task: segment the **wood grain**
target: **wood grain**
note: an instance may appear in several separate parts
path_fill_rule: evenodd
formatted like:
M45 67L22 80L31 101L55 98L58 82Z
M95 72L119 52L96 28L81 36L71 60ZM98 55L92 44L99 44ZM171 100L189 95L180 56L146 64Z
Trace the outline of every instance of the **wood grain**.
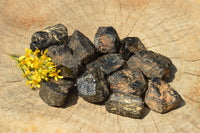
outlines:
M0 5L0 132L4 133L7 132L52 132L105 133L132 133L136 132L141 133L147 132L148 133L171 133L176 132L187 133L200 132L200 37L200 7L200 2L197 0L106 0L18 0L1 0ZM15 54L24 54L24 49L29 47L30 39L32 34L36 31L58 23L63 23L68 28L70 36L76 28L87 36L93 41L96 30L100 26L112 26L116 28L121 39L127 36L138 36L148 49L158 52L171 58L176 68L174 79L170 84L173 88L177 90L183 98L186 104L166 114L159 114L152 111L147 112L147 114L142 120L132 119L108 113L105 109L104 105L98 106L86 102L81 98L73 94L69 98L64 108L56 108L46 105L39 97L38 92L32 91L26 86L20 70L16 67L17 63L6 55L6 53Z

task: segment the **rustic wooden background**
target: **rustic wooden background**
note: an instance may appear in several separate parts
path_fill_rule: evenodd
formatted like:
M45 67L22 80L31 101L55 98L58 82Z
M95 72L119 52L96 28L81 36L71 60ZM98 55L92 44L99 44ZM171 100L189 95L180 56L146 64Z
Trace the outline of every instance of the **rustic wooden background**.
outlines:
M0 3L0 133L15 132L41 132L48 133L52 132L83 133L141 133L145 132L150 133L154 133L158 132L165 133L171 133L176 132L187 133L200 132L200 18L200 1L196 0L1 0ZM39 97L38 92L32 91L29 87L25 86L26 81L22 76L21 71L16 67L17 63L6 55L6 53L15 54L24 54L24 49L29 47L30 40L31 36L34 32L58 23L63 23L69 31L70 36L76 28L87 36L93 41L96 30L100 26L113 26L118 32L121 39L127 36L138 36L148 49L161 53L171 58L176 68L170 83L181 95L185 102L177 109L166 114L159 114L152 111L147 111L146 115L142 120L128 118L108 113L105 109L104 105L99 106L88 103L73 93L69 98L64 108L56 108L46 105Z

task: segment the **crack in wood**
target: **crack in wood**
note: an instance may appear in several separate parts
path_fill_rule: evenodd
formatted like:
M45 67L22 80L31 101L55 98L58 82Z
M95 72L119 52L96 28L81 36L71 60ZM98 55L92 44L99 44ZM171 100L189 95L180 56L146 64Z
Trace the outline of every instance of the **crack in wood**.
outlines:
M200 101L196 100L193 98L187 96L183 94L184 97L189 100L196 103L200 103Z
M66 15L64 14L66 13L62 12L62 10L61 10L55 6L52 2L52 1L47 0L50 1L47 3L49 3L58 11L64 16ZM64 21L65 25L69 26L70 28L75 29L74 27L67 23L66 24L66 20L65 23ZM50 9L51 9L48 5L47 7ZM53 8L52 10L55 12L56 12ZM65 19L63 18L61 17L61 19Z
M183 72L184 74L188 74L194 76L200 77L200 74L196 74L189 72Z
M158 126L155 121L152 115L151 116L152 120L156 128L157 133L159 133Z
M135 21L129 32L126 36L129 36L132 32L134 28L137 23L142 17L145 13L146 8L147 10L148 3L141 12L141 14L139 14L139 15Z
M189 60L180 58L170 57L168 57L172 60L179 60L185 62L199 62L200 60L200 59L195 59Z

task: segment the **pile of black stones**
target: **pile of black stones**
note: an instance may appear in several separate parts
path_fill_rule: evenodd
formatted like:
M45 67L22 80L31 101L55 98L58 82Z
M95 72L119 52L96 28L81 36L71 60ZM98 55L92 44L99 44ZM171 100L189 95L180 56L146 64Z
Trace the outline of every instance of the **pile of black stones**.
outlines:
M99 27L95 35L94 42L93 44L84 34L77 30L75 30L71 36L68 36L68 29L62 24L58 24L34 33L31 40L30 48L34 51L37 49L42 50L49 49L47 54L61 71L61 74L64 78L56 82L53 78L49 81L41 81L41 86L39 90L39 95L44 102L51 106L59 107L64 105L69 92L72 89L77 89L80 96L87 102L98 104L105 104L106 110L111 113L133 118L142 118L147 107L152 110L159 113L165 113L177 107L182 100L181 96L166 82L166 79L170 78L170 72L173 65L171 60L167 57L155 52L146 49L144 45L138 37L127 37L122 40L121 41L116 31L113 27Z

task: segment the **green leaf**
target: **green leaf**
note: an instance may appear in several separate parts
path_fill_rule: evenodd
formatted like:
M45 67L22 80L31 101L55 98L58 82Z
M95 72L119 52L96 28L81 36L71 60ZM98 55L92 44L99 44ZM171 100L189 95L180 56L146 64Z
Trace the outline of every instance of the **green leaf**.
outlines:
M16 54L6 54L8 55L13 59L18 61L18 59L20 56Z

